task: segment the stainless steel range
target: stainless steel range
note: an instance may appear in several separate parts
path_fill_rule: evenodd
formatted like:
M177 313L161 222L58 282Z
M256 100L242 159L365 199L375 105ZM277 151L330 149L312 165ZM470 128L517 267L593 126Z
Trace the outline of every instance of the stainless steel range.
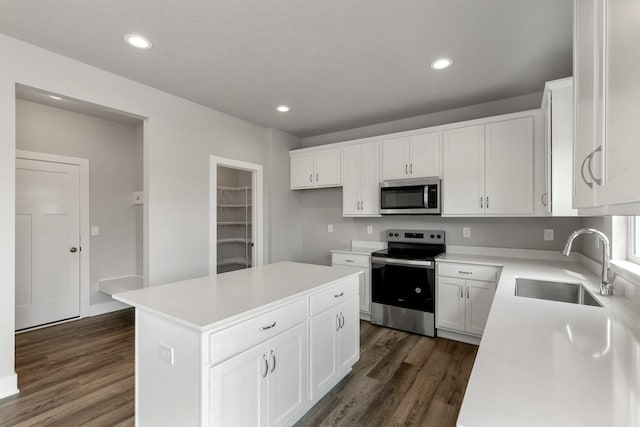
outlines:
M435 258L445 252L445 232L441 230L394 230L387 230L388 249L372 253L372 308L371 321L375 324L433 337L436 335L435 324Z

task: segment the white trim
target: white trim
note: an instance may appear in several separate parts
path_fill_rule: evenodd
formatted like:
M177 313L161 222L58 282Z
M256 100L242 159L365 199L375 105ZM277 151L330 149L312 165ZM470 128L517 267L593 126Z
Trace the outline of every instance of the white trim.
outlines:
M446 248L447 254L453 254L500 257L513 258L521 258L552 261L571 261L575 262L579 260L577 253L572 253L567 257L563 256L560 251L544 250L505 248L486 247L458 246L451 245Z
M0 378L0 400L5 398L19 393L19 390L17 386L17 374L15 373L7 377Z
M90 308L90 312L89 316L95 316L117 311L129 308L131 308L131 306L125 304L118 301L110 301L110 302L99 304L92 305Z
M479 346L481 341L481 337L469 335L462 333L455 332L436 328L438 333L436 333L437 337L442 338L458 341L470 344Z
M637 247L640 247L640 241L636 242L635 241L640 234L640 230L636 230L636 228L640 228L640 217L634 216L630 216L627 223L627 231L626 231L628 239L627 250L627 259L629 262L637 265L640 264L640 254L636 255L633 253L634 243L637 243ZM634 226L634 221L636 222L635 227ZM633 232L636 231L636 233Z
M257 164L210 155L210 200L209 249L209 275L216 275L217 269L217 166L223 166L248 171L252 173L252 225L252 239L254 243L252 260L255 267L264 263L264 245L263 208L263 166Z
M89 169L90 165L88 159L65 156L21 150L16 150L16 158L74 165L80 166L80 219L80 279L80 317L85 317L89 315L90 295L90 206Z

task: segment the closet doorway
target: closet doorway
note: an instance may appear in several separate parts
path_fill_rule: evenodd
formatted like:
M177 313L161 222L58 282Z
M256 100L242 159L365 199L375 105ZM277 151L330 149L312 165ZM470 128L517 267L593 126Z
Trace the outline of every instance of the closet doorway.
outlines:
M212 157L211 172L211 247L210 274L216 274L249 268L262 263L262 241L260 232L262 228L262 166L254 164L216 157Z

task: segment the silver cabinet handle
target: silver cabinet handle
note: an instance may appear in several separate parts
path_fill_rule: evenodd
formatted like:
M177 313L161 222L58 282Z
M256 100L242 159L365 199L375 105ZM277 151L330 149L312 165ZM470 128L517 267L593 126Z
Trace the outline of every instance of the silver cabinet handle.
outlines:
M541 198L541 202L543 205L543 206L547 207L548 197L547 193L546 192L542 194Z
M593 182L600 186L602 185L602 179L600 178L596 178L593 173L591 165L592 165L593 156L598 152L602 152L602 147L601 145L591 153L588 157L587 167L589 174L591 177Z
M336 330L337 332L340 328L340 319L338 314L336 314Z
M490 197L486 196L486 207L488 210L489 206L489 198Z
M276 367L276 358L275 354L273 350L271 350L271 355L273 363L272 367L271 368L270 373L273 373Z
M351 263L355 262L355 260L349 259L345 259L346 262L350 262Z
M466 292L466 296L468 300L470 297L470 293L469 288L467 285Z
M412 171L412 163L410 163L410 169L409 167L410 174L414 173Z
M481 197L480 200L480 207L483 208L484 208L483 203L483 197Z
M310 181L312 184L313 180L313 174L310 174Z
M265 366L265 370L263 376L262 374L263 379L268 373L269 368L268 363L267 356L263 354L263 359Z
M361 201L360 204L361 210L363 210L364 202L365 201Z
M270 329L276 326L276 321L273 322L273 323L267 326L263 326L258 329L261 331L262 331Z
M409 175L407 174L409 174L408 171L408 164L405 164L405 174Z
M341 330L344 326L344 321L345 323L344 317L342 311L340 314L341 321L340 328Z
M72 253L73 253L77 252L77 248L76 247L72 247L68 250Z
M319 173L316 173L316 182L319 182Z
M459 270L458 273L460 274L464 274L468 275L472 274L472 272Z
M585 184L590 188L594 187L593 186L593 182L588 182L585 176L584 172L585 166L587 162L591 158L591 154L590 153L583 161L581 167L581 176Z
M334 297L337 298L338 298L344 295L344 292L339 293L341 294L335 294Z
M459 289L460 293L459 297L462 298L463 298L464 295L463 294L464 291L462 286L460 286Z

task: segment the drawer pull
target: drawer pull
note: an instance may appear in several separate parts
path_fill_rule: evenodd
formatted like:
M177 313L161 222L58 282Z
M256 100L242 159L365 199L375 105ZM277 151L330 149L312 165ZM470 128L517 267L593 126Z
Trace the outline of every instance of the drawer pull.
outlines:
M459 270L458 273L461 274L465 274L469 275L473 273L472 272L464 271Z
M267 376L269 369L268 363L267 356L263 354L263 358L265 366L265 370L263 375L262 376L263 378Z
M267 326L263 326L258 329L261 331L262 331L270 329L276 326L276 321L273 322L273 323Z
M270 373L273 373L276 367L276 358L275 354L273 350L271 350L271 353L273 364L271 368Z
M344 292L339 293L341 294L335 294L334 297L337 298L338 298L344 295Z
M351 263L355 262L355 260L349 259L345 259L346 262L351 262Z

